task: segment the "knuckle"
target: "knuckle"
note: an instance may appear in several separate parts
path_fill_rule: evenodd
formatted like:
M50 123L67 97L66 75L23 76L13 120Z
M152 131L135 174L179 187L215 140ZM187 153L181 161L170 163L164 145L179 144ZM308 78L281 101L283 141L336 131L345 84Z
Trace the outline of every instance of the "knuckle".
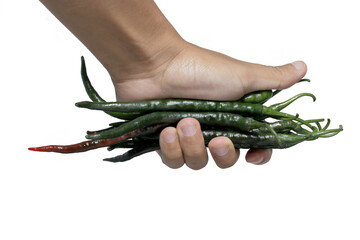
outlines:
M200 159L206 157L206 151L205 153L204 149L200 148L196 148L194 149L193 149L189 151L184 151L185 159Z
M200 129L192 136L185 136L187 137L180 135L179 138L179 143L184 152L193 152L195 153L200 150L205 149L205 142L202 134Z
M182 158L181 149L177 148L171 149L167 148L169 149L161 149L162 154L161 155L163 158L169 161L173 161L177 159L181 159Z
M160 141L160 146L161 152L160 150L160 155L164 163L166 163L168 166L168 163L172 163L176 162L176 163L180 162L184 162L182 151L180 146L178 143L168 144L164 144L163 141Z
M276 89L280 89L284 88L284 80L286 77L286 73L282 67L276 66L269 66L269 67L271 70L273 76L275 76L275 81L276 79L277 83Z
M192 151L196 151L197 148L201 148L204 144L203 140L200 138L196 136L191 136L193 137L180 138L180 144L182 147L182 149L186 151L186 149L188 149Z

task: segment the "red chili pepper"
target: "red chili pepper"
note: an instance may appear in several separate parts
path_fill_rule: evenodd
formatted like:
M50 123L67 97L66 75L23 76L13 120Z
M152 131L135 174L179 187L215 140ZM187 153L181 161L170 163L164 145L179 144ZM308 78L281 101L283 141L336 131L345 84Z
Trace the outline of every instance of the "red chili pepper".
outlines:
M123 135L117 138L102 140L92 140L81 142L76 144L68 145L53 145L37 147L31 147L27 149L33 151L48 152L69 153L85 152L86 151L109 146L127 139L131 137L141 130L139 129L136 130L131 132Z
M155 125L149 126L142 128L137 129L122 135L122 136L116 138L99 140L90 140L70 145L53 145L38 147L31 147L27 149L33 151L47 152L70 153L84 152L90 150L96 149L98 148L110 146L125 140L132 137L143 136L149 134L154 133L162 129L169 124L159 124ZM95 132L106 131L105 129Z

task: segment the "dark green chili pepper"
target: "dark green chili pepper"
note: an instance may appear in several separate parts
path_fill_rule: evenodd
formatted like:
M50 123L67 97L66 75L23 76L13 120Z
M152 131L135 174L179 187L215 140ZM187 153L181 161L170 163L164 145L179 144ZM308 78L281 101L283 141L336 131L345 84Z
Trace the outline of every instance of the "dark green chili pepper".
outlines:
M129 121L122 121L120 122L113 122L109 124L109 126L114 127L120 126L121 125Z
M136 112L145 113L157 111L173 111L177 110L186 111L207 111L234 112L254 116L262 116L266 113L270 117L277 117L279 114L273 111L280 111L298 99L305 96L310 96L315 102L316 98L312 93L301 93L281 103L275 104L268 107L258 104L237 102L221 101L193 100L195 99L165 99L141 101L121 102L91 102L87 101L79 102L75 104L78 107L94 110L110 111L126 113Z
M153 134L155 135L150 135L128 139L117 143L107 147L107 150L110 151L120 148L133 148L144 145L148 145L150 143L159 142L159 134Z
M262 104L266 102L268 100L273 96L273 91L271 90L264 90L262 91L257 91L244 95L240 100L239 98L239 102L247 103Z
M319 131L315 132L310 132L307 134L293 134L295 133L283 134L279 133L278 136L283 146L279 146L274 136L270 134L255 135L236 132L209 131L203 131L204 139L211 139L215 137L221 136L225 136L231 139L234 144L235 148L256 148L265 149L269 148L274 149L288 148L307 140L312 140L316 139L320 137L326 137L330 134L336 134L343 130L341 124L338 129L324 130Z
M246 103L250 103L263 104L276 95L283 90L274 90L276 91L268 90L263 90L261 91L257 91L249 93L245 95L241 98L238 101ZM302 79L297 82L297 83L304 82L310 82L310 80L308 79Z
M108 146L107 149L109 151L120 148L134 148L138 146L145 145L149 144L147 143L159 142L159 133L157 133L153 134L144 136L140 136L135 138L128 139L124 141Z
M140 144L136 144L132 149L119 156L111 158L107 158L103 160L105 161L112 162L124 162L129 160L133 158L144 154L150 152L155 151L160 149L159 142L157 141L148 141ZM126 145L130 145L130 140L129 143Z
M111 126L109 127L104 129L92 131L89 130L86 132L88 135L101 133L102 132L107 131L111 129L115 128L115 126Z
M310 132L302 127L303 124L296 122L292 120L279 120L281 121L277 121L269 123L268 122L269 127L273 129L276 133L293 132L300 134L309 134ZM220 130L227 131L225 130L234 131L238 131L238 129L228 126L220 126L222 127L216 126L210 126L205 123L203 124L202 125L202 129L205 130ZM260 134L269 132L268 128L260 127L252 130L251 129L251 133L256 134Z
M93 87L87 74L86 66L84 57L82 55L81 60L81 75L83 83L84 86L88 96L94 102L106 102L97 92L94 87ZM138 113L128 113L110 112L106 111L107 114L116 118L128 120L129 120L133 119L141 115Z
M97 133L101 133L102 132L107 131L114 128L119 126L129 121L122 121L120 122L114 122L109 124L110 127L104 129L92 131L87 131L88 136L89 135Z
M88 96L94 102L106 102L97 92L92 85L88 76L84 57L82 55L81 60L81 75L83 83L84 86Z

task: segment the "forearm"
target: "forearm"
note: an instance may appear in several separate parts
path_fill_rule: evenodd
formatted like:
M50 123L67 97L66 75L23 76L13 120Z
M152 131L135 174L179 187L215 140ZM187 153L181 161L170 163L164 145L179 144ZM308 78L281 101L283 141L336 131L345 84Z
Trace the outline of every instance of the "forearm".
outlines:
M128 68L132 69L141 63L148 64L152 57L160 55L166 52L167 48L172 46L174 42L182 40L180 37L155 4L153 0L51 0L40 0L100 61L110 72L114 72L121 71L126 72ZM116 65L112 62L115 58L117 62ZM163 58L167 58L166 53Z

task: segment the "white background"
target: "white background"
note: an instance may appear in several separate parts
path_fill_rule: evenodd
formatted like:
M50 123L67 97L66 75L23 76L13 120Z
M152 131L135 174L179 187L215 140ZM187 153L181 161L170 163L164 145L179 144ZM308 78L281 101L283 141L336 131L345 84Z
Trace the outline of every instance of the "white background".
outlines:
M108 74L91 53L37 1L0 1L0 7L1 151L0 170L0 239L207 239L211 237L218 239L360 239L360 203L359 186L360 180L359 133L359 71L360 61L359 8L356 0L330 1L290 1L280 0L202 1L198 0L156 1L165 15L186 40L203 47L218 51L242 60L270 65L280 65L300 59L306 62L311 83L301 83L279 94L274 101L279 101L303 91L314 93L317 97L316 103L304 98L288 108L287 112L298 113L304 118L332 118L332 128L342 124L345 130L335 137L301 144L290 149L274 151L271 162L260 167L244 162L245 149L236 166L222 171L211 160L206 168L196 172L185 167L178 170L172 170L163 165L154 152L122 164L106 163L101 159L115 155L103 149L79 154L66 155L30 152L27 147L51 144L66 144L84 140L85 130L103 128L114 119L99 112L76 109L74 102L88 100L80 79L80 56L84 55L87 61L89 75L101 95L107 100L115 100L114 90Z

